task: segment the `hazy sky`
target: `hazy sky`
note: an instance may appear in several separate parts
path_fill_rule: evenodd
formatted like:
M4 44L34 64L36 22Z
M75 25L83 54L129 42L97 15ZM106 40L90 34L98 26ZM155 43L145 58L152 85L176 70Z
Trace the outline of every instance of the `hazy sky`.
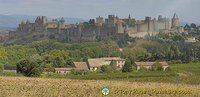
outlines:
M200 23L200 0L0 0L0 14L5 14L3 15L12 14L34 15L38 16L39 15L44 15L46 16L55 18L56 17L73 17L86 19L93 18L100 16L107 17L108 14L114 14L119 16L120 17L128 17L129 12L130 13L132 17L136 18L137 19L144 19L145 16L158 17L158 15L162 15L168 17L172 17L174 13L177 13L181 21L186 22L191 22Z

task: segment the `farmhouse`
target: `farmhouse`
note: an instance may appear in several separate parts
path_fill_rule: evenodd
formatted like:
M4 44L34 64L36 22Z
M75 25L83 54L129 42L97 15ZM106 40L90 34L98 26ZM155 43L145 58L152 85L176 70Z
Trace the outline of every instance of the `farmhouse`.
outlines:
M103 65L117 66L117 67L121 68L123 67L125 63L125 59L123 59L119 57L104 57L102 58L91 58L86 61L88 62L74 62L73 64L73 68L77 70L88 70L95 71ZM57 73L61 73L65 74L70 72L72 68L55 68L55 72Z
M134 64L136 68L136 70L138 70L142 67L147 68L147 69L151 68L154 63L157 63L155 62L135 62L135 64ZM168 66L167 62L158 62L161 63L164 69L165 70Z
M99 66L105 65L116 66L122 68L123 67L125 63L125 59L123 59L119 57L104 57L102 58L94 58L88 59L87 63L88 63L89 68L91 71L95 71L99 68L101 67Z
M71 72L71 69L73 68L55 68L55 73L60 73L65 74Z

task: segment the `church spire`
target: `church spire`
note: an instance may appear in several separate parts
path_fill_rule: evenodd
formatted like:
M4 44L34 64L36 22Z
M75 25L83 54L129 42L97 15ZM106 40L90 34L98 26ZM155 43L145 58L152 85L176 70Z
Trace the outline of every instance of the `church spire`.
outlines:
M22 19L21 24L24 24L24 21Z
M128 18L131 19L131 16L130 13Z
M30 22L27 18L26 24L29 24Z
M176 19L174 18L178 18L178 16L176 14L175 12L173 18Z

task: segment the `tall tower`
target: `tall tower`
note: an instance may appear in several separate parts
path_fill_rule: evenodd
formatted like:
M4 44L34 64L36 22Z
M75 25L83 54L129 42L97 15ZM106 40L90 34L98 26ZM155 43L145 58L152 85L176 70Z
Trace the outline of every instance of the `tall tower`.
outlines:
M175 14L177 13L175 13L172 19L172 28L180 27L179 26L179 19L177 15Z
M96 18L96 23L104 23L103 17L100 17L100 16Z
M45 24L46 24L47 20L46 16L42 16L42 23Z

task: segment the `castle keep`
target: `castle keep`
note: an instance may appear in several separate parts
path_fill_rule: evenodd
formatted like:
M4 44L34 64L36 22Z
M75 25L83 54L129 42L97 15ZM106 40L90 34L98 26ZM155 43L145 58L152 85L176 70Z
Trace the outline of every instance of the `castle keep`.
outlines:
M183 27L179 27L179 19L175 13L173 19L172 17L172 21L168 18L167 18L160 16L157 18L151 19L151 17L146 17L145 20L137 20L137 21L129 15L128 18L119 18L118 16L112 15L108 15L108 18L104 19L103 17L97 17L96 20L92 19L88 22L81 23L77 24L66 24L66 23L63 17L59 21L55 19L51 21L47 20L46 16L38 17L37 18L34 23L31 23L28 19L25 24L23 21L19 25L16 31L10 31L9 34L9 39L11 40L28 39L38 37L41 39L52 39L57 38L61 39L78 40L92 40L98 37L104 37L110 35L120 35L127 34L132 37L142 37L155 35L160 32L184 32Z

